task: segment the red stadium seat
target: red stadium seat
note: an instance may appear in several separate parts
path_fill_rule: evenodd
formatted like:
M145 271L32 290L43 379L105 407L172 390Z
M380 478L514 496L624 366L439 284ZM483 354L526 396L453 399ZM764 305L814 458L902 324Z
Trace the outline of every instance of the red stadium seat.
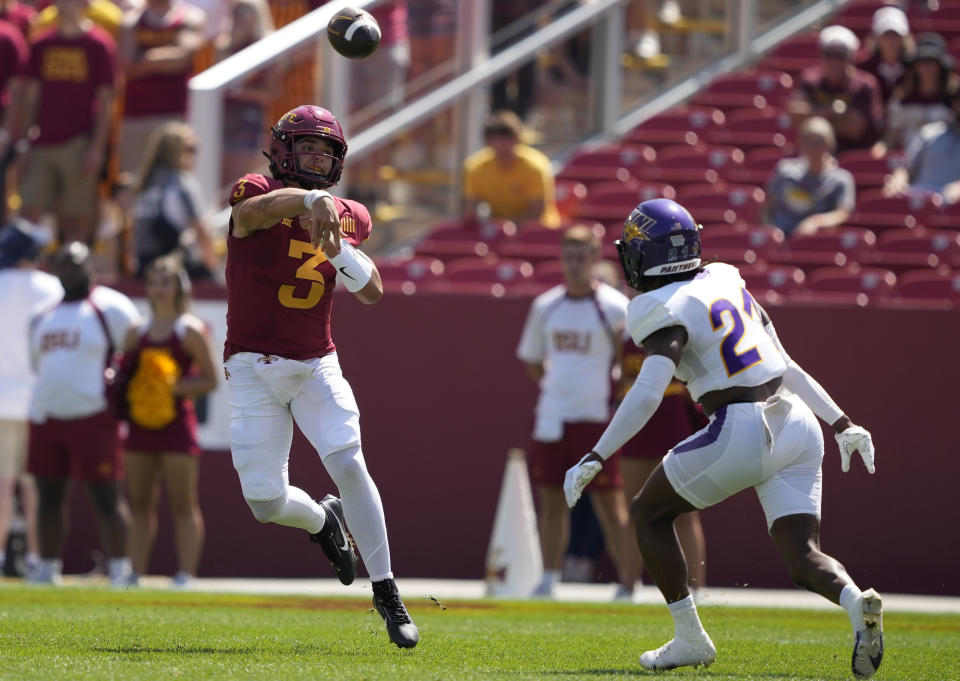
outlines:
M557 175L557 179L578 181L590 188L594 183L615 181L624 182L630 179L637 170L656 162L656 153L652 147L640 144L625 144L614 147L608 147L579 151L572 156Z
M703 252L703 259L708 260L713 252L734 249L753 250L760 260L765 260L782 248L785 238L784 233L778 228L760 224L734 224L721 223L704 225L702 234Z
M819 32L812 32L796 36L780 44L756 65L758 69L786 72L796 80L800 73L805 69L816 64L819 53Z
M745 157L743 151L736 147L723 145L699 145L693 148L682 144L660 148L656 165L647 167L643 179L665 182L675 186L687 183L714 183L728 178L743 168Z
M890 174L902 163L902 154L893 152L879 158L875 158L869 149L857 149L841 152L838 156L838 162L841 167L849 171L853 175L858 191L881 188L885 183Z
M924 32L937 32L948 42L960 36L960 4L949 4L943 3L937 11L925 16L910 19L911 33L915 36Z
M792 157L795 153L791 144L783 148L769 147L756 148L746 151L744 164L743 168L730 173L732 181L744 184L755 184L761 186L766 186L770 179L776 166L782 159Z
M472 293L499 297L531 280L534 269L529 261L518 259L498 259L492 258L461 258L449 261L446 265L443 276L424 282L417 290L427 292L458 293Z
M495 246L498 254L503 257L512 258L520 258L528 260L557 259L560 254L560 246L565 230L542 227L533 228L520 230L515 237L498 241ZM605 228L603 224L595 222L577 221L570 224L585 224L591 226L598 238L603 239L605 235Z
M887 268L899 273L905 270L927 267L931 269L943 264L960 268L960 231L946 230L929 230L920 228L888 230L880 235L875 251L869 259L871 264Z
M406 258L377 260L376 265L385 289L391 291L399 291L410 294L416 291L417 285L425 281L431 280L443 274L444 266L442 261L435 258L423 256L415 256Z
M726 112L739 108L763 109L768 106L779 107L786 103L794 89L793 78L785 72L766 70L746 70L719 76L692 99L694 105L716 107Z
M780 109L767 108L763 109L736 109L728 113L726 126L710 132L709 139L710 143L734 145L745 150L761 147L773 147L782 149L794 145L795 135L790 114Z
M950 301L955 305L960 304L960 270L927 270L907 271L898 280L894 292L894 296L901 299Z
M682 144L692 146L704 139L711 130L721 127L725 121L724 112L712 107L679 106L661 113L641 123L626 135L626 141L658 146Z
M606 183L595 185L592 190L588 201L581 209L581 216L586 219L607 222L623 221L633 208L640 202L656 198L673 198L677 195L675 189L667 183L651 181L636 181L625 183Z
M933 227L941 229L949 229L960 230L960 203L943 205L939 213L928 216L925 223L929 227Z
M502 238L516 233L516 226L512 221L502 220L495 220L473 223L466 223L460 220L442 224L430 232L415 248L417 255L434 257L446 260L453 258L474 256L482 257L491 252L490 244Z
M876 243L876 234L865 228L844 226L824 229L810 235L796 235L789 239L784 250L771 254L770 259L781 264L791 264L809 271L814 268L831 265L841 265L868 261Z
M840 267L827 267L813 270L807 274L806 289L793 295L796 300L807 300L811 302L829 302L864 305L887 296L892 292L897 282L896 276L892 271L881 268L863 267L857 264ZM806 295L808 291L814 295Z
M586 185L580 181L568 179L557 179L555 182L555 200L558 211L563 219L578 216L581 205L586 201L588 194L588 190Z
M759 222L762 209L765 199L765 192L757 186L718 183L689 185L678 190L678 201L688 209L696 220L701 223L729 223L741 222L754 223Z
M788 265L777 265L765 263L758 263L739 267L740 273L746 284L747 288L754 297L761 301L779 301L781 296L789 296L803 289L805 281L805 275L802 269Z
M939 214L942 201L938 195L921 196L920 195L885 197L880 190L869 190L861 194L858 198L854 213L846 222L851 225L864 226L876 230L882 230L892 228L912 228L931 224Z

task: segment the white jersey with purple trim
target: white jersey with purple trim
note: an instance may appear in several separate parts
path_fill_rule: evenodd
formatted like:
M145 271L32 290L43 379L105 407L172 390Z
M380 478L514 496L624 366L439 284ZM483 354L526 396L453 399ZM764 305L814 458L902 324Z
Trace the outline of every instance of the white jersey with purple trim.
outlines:
M670 284L637 296L628 305L627 330L638 345L655 331L672 326L684 326L688 336L676 372L676 377L687 383L688 390L696 401L707 392L738 386L756 386L782 375L787 367L784 358L764 329L758 308L736 268L726 264L715 263L707 265L694 279Z

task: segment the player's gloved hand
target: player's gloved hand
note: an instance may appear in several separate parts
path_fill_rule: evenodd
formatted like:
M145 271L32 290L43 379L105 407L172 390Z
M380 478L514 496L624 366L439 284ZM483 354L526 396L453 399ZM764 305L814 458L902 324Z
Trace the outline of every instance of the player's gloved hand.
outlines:
M595 453L591 452L586 455L575 465L566 471L563 487L568 506L572 508L580 498L585 487L601 471L603 463L597 460Z
M866 429L853 425L834 435L840 449L842 472L849 472L851 457L855 450L859 452L866 468L870 474L875 473L875 451L870 433Z

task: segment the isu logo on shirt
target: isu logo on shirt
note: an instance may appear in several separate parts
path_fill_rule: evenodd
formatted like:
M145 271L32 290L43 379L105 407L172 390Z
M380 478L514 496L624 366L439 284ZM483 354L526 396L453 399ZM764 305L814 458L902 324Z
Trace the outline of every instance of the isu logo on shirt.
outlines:
M554 349L559 352L564 352L586 354L590 353L591 341L591 335L588 333L582 333L575 331L554 331L553 336Z
M44 353L59 349L65 349L69 350L76 349L80 343L80 333L76 330L71 331L53 331L45 333L42 338L41 345L41 349Z
M42 70L42 79L49 82L86 82L89 78L89 70L86 55L83 49L67 47L53 47L46 50L43 55Z

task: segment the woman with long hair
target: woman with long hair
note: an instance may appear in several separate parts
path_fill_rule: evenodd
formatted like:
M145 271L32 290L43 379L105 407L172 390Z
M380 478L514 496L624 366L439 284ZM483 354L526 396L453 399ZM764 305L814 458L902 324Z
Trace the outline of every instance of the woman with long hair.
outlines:
M170 254L179 254L188 273L193 277L209 277L218 264L213 245L202 218L204 207L200 187L193 172L194 161L198 142L193 129L183 122L170 122L160 128L149 138L134 188L135 196L133 210L134 247L139 275L143 275L146 267L152 260Z
M125 373L130 376L125 392L128 414L129 432L126 444L126 481L133 514L130 548L134 583L147 569L157 530L157 510L162 479L173 518L178 567L173 585L184 586L196 573L203 543L204 525L198 499L198 468L200 451L197 439L197 420L192 400L211 391L218 385L209 338L203 322L187 311L191 286L182 265L174 256L154 260L146 269L146 294L151 310L150 319L145 325L132 329L126 339L124 354Z

